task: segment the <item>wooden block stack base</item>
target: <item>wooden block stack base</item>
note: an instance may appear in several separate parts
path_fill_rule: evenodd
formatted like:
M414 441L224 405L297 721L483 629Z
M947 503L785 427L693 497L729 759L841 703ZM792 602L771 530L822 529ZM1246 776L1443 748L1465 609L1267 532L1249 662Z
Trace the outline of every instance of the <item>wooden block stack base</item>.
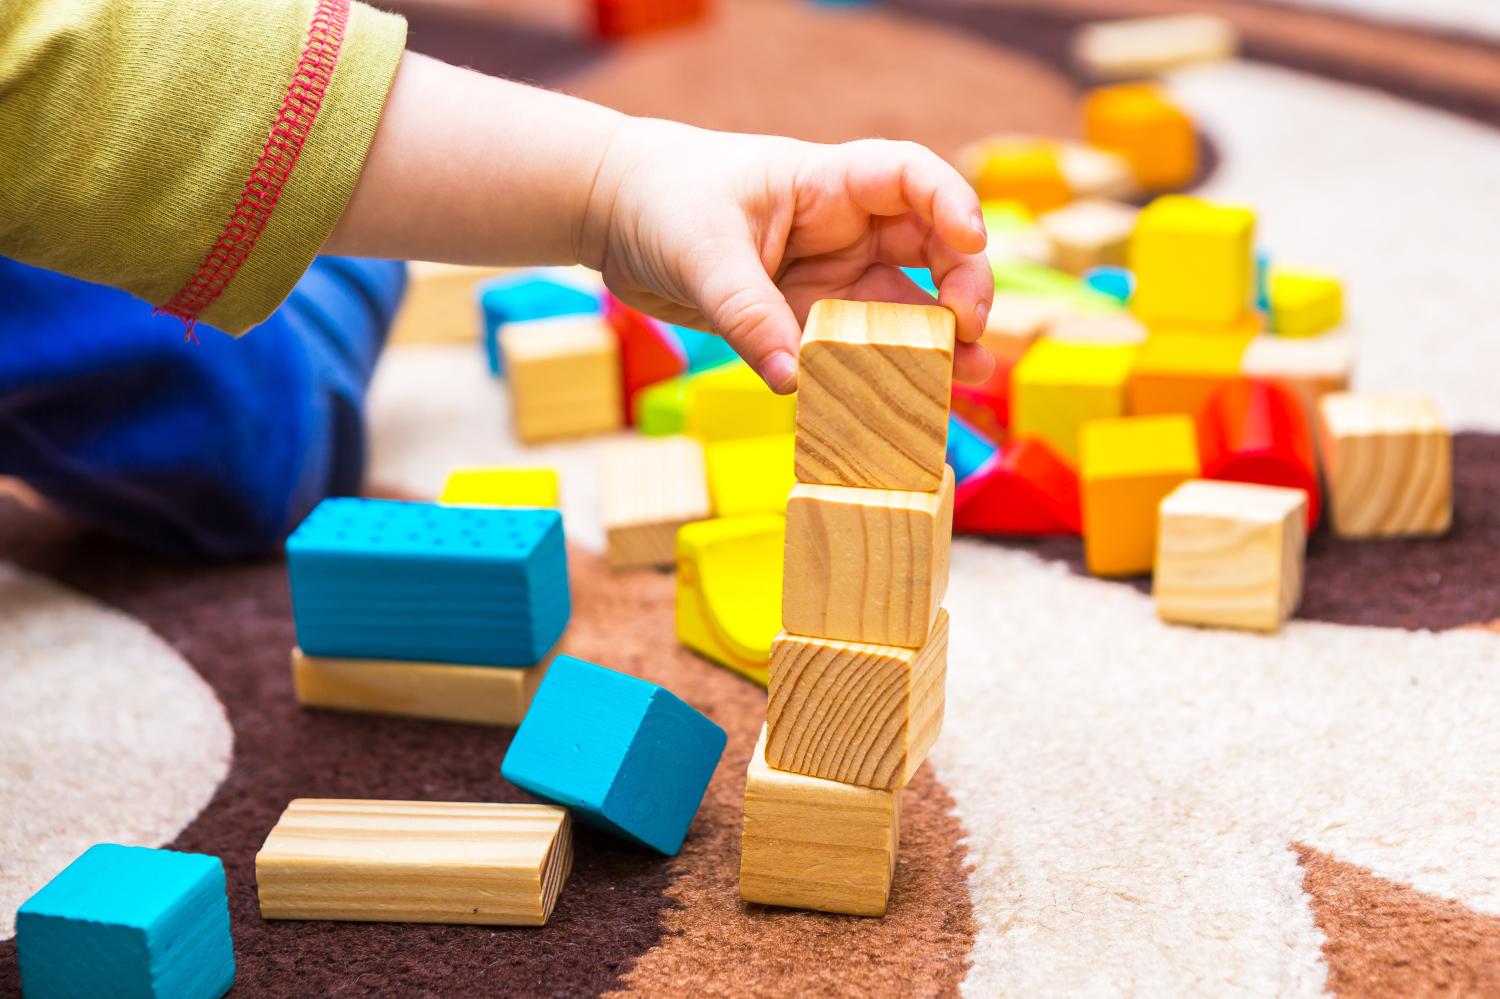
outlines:
M532 667L504 667L308 656L299 649L292 650L293 679L298 701L306 707L504 726L519 726L546 671L548 659Z
M289 804L256 857L256 878L263 919L329 920L541 926L547 922L572 864L571 824L566 809L546 805L313 799L296 799Z

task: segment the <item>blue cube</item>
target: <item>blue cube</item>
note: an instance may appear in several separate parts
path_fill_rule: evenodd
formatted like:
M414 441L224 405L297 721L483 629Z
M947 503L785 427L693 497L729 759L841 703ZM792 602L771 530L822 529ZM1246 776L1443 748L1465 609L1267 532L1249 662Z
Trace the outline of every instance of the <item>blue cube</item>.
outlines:
M1102 266L1090 269L1084 277L1085 284L1092 289L1108 296L1123 304L1127 303L1133 294L1134 284L1134 274L1124 267Z
M554 659L502 763L503 778L539 797L568 808L582 821L671 856L678 852L728 739L723 729L662 687L568 656Z
M728 342L715 334L680 326L671 326L670 330L678 341L689 373L695 373L715 368L731 362L738 356Z
M480 304L484 319L484 342L489 370L496 375L503 375L503 364L498 345L499 329L508 323L582 314L597 314L602 308L600 297L595 293L572 284L546 277L535 271L502 276L486 283L479 288Z
M16 938L22 993L30 999L60 996L167 997L174 999L216 999L226 993L234 983L235 969L223 865L217 857L103 843L90 848L22 905L17 913Z

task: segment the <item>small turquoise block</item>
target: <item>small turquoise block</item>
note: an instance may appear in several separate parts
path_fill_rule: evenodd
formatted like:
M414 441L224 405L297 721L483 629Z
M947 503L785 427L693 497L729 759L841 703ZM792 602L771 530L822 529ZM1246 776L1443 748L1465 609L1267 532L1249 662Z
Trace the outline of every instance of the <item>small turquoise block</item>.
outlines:
M929 269L917 267L902 267L902 272L923 290L935 296L938 294L938 289Z
M682 354L686 360L686 372L695 373L721 366L734 360L737 356L732 347L722 338L714 334L681 326L670 326L680 345Z
M1269 299L1269 272L1271 264L1269 252L1262 250L1255 253L1255 307L1264 314L1269 315L1271 311Z
M678 852L728 740L722 728L660 686L565 655L553 660L503 761L500 773L505 779L536 796L568 808L582 821L670 856Z
M946 458L947 463L953 468L956 482L961 484L980 472L995 459L999 451L998 446L970 424L957 415L950 414Z
M236 978L223 864L217 857L103 843L90 848L27 900L17 912L16 939L22 994L29 999L87 996L164 999L215 999L228 991Z
M489 370L496 375L503 375L503 365L498 342L500 328L508 323L600 312L603 307L598 295L580 288L532 273L523 272L492 279L479 287L479 298L484 320L484 343Z
M1109 296L1122 304L1128 303L1133 293L1135 280L1132 272L1126 268L1105 266L1092 269L1085 274L1084 279L1086 286L1096 291Z

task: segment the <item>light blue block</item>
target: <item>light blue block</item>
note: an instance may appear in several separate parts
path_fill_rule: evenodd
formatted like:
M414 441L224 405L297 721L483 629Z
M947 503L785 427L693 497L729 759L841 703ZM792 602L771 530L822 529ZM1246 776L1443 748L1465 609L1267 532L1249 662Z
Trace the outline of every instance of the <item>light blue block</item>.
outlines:
M923 290L934 296L938 295L938 289L933 279L929 269L917 267L902 267L902 272Z
M1260 249L1255 255L1255 302L1256 308L1266 315L1270 315L1269 290L1269 270L1271 265L1269 252Z
M600 313L602 306L599 296L587 290L531 272L524 272L492 279L479 287L479 298L484 321L484 342L489 370L496 375L503 375L503 363L499 348L499 329L508 323L575 315Z
M680 326L671 326L670 330L676 336L686 363L686 372L695 373L721 366L734 360L738 356L724 339L714 334Z
M556 509L449 506L351 498L325 499L287 541L287 560L299 646L309 655L426 661L499 666L529 666L541 660L562 634L570 615L569 580L561 517Z
M525 791L571 809L579 820L669 855L677 854L728 739L722 728L660 686L568 656L559 656L552 662L502 763L501 776Z
M16 939L22 994L29 999L92 996L167 999L216 999L226 993L234 983L235 969L223 865L217 857L103 843L90 848L25 902L17 912Z
M1091 269L1084 276L1085 285L1093 290L1109 296L1122 304L1128 303L1134 291L1134 274L1129 270L1122 267L1103 266Z
M953 469L956 481L961 484L984 469L998 455L999 447L961 417L950 413L946 460Z

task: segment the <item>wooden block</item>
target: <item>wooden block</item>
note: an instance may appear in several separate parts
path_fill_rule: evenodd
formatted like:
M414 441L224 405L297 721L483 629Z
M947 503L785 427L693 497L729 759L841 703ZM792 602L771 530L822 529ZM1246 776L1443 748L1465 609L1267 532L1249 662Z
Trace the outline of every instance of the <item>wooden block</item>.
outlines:
M1132 205L1098 198L1077 201L1041 215L1038 220L1052 247L1052 265L1067 272L1080 275L1098 266L1124 266L1126 249L1138 212Z
M836 641L782 633L772 646L765 761L776 769L882 790L897 790L908 783L937 739L942 722L948 641L948 616L941 611L926 643L919 649Z
M1139 347L1127 344L1109 345L1064 342L1043 338L1022 359L1012 374L1010 431L1016 439L1036 438L1047 442L1056 453L1071 463L1077 462L1079 427L1088 420L1123 416L1126 410L1126 392L1129 376Z
M955 478L946 466L941 487L936 493L844 487L798 483L788 501L781 625L793 634L847 641L918 648L926 643L947 588Z
M1320 399L1319 446L1328 487L1332 527L1338 536L1350 538L1442 535L1448 531L1452 517L1452 453L1450 436L1434 401L1425 397L1399 394L1333 393Z
M1019 294L1003 294L996 297L980 342L996 359L1016 363L1053 322L1074 312L1067 302L1045 297Z
M1156 75L1191 65L1233 59L1239 47L1238 32L1229 20L1208 14L1182 14L1097 22L1085 26L1076 36L1073 53L1075 63L1086 73L1096 79L1129 79Z
M546 923L572 866L572 837L568 811L550 805L320 799L295 799L289 804L254 859L261 914L264 919L321 920L539 926Z
M1087 95L1084 102L1084 129L1089 142L1121 157L1129 164L1139 186L1146 191L1163 191L1185 187L1193 181L1199 169L1197 132L1192 118L1171 100L1161 88L1146 84L1129 84L1097 89Z
M961 533L1010 536L1075 535L1082 533L1079 488L1077 473L1041 439L1024 439L1006 444L997 460L973 477L959 484L955 494L954 531Z
M1060 166L1070 188L1076 198L1129 199L1141 193L1134 169L1128 160L1117 153L1091 145L1073 142L1062 142L1059 147Z
M433 343L474 343L481 335L483 329L481 312L477 301L479 286L487 280L507 274L507 269L414 261L409 264L407 288L393 322L389 339L390 344Z
M1252 250L1255 216L1249 209L1224 206L1178 195L1159 198L1142 211L1129 246L1129 265L1137 278L1130 308L1155 330L1175 324L1200 324L1228 326L1242 321L1252 301L1256 271Z
M776 395L745 363L736 362L693 376L688 383L683 420L684 432L706 442L733 438L765 436L792 432L795 425L796 395Z
M1109 313L1076 313L1062 316L1047 325L1046 338L1055 342L1103 345L1113 344L1126 345L1143 345L1149 336L1147 328L1141 321L1127 311Z
M400 661L312 657L295 648L292 654L293 681L298 701L304 706L347 711L506 726L519 726L546 669L546 662L531 667L495 667Z
M710 443L705 448L709 497L714 515L719 517L782 512L795 481L794 466L795 437L791 433L763 437L734 439Z
M1343 318L1343 287L1336 277L1316 272L1272 266L1267 273L1267 294L1272 330L1282 337L1307 337L1321 334L1339 325Z
M1200 476L1194 420L1182 414L1089 421L1080 430L1080 476L1085 559L1089 571L1100 576L1129 576L1150 572L1155 554L1159 501L1183 482Z
M511 742L501 767L502 777L530 793L566 807L580 821L670 856L679 850L727 741L724 730L663 687L566 655L554 659L528 713Z
M764 759L767 736L763 728L747 771L740 872L740 895L747 902L864 916L884 916L898 856L901 792L873 789L772 769Z
M1128 408L1132 415L1180 413L1196 416L1210 396L1220 387L1239 378L1242 358L1250 340L1249 336L1159 332L1149 335L1136 358L1128 387Z
M582 268L549 267L521 270L485 281L476 290L484 326L484 339L487 362L492 374L504 375L499 345L499 331L510 324L575 315L600 315L602 282L598 273Z
M1297 398L1287 389L1272 382L1238 379L1219 388L1208 398L1198 415L1199 451L1203 478L1286 487L1303 491L1307 497L1307 532L1312 532L1322 507L1311 423Z
M21 995L31 997L144 996L216 999L229 991L236 977L223 863L217 857L113 844L93 845L22 904L16 914L16 947ZM8 873L14 887L20 884L17 870Z
M676 634L681 645L762 685L767 685L771 643L781 628L781 603L785 517L777 513L716 518L689 525L678 531L675 616Z
M1319 399L1327 393L1347 391L1353 373L1357 352L1355 339L1345 332L1305 338L1290 338L1268 335L1255 336L1250 342L1242 359L1241 370L1246 377L1275 382L1292 391L1301 403L1310 425L1314 420Z
M623 426L623 410L619 346L612 330L602 319L591 317L569 317L509 325L500 332L501 355L509 383L513 428L519 440L528 443L605 433Z
M477 468L456 468L450 473L438 498L439 503L451 505L558 507L558 471L550 468Z
M812 305L799 353L800 374L796 419L796 476L800 482L900 490L935 491L942 480L954 350L954 319L950 312L939 307L823 300Z
M1046 264L1050 262L1051 249L1045 235L1037 224L1031 211L1019 201L1003 199L981 200L981 210L988 237L985 254L992 264L1003 262L1024 261Z
M711 516L702 443L692 437L678 436L643 437L607 442L602 453L603 524L606 536L608 564L615 569L670 566L675 563L676 533L682 526Z
M1308 497L1302 490L1263 485L1195 480L1180 485L1160 503L1157 553L1153 588L1158 616L1170 622L1274 632L1294 613L1302 597Z

